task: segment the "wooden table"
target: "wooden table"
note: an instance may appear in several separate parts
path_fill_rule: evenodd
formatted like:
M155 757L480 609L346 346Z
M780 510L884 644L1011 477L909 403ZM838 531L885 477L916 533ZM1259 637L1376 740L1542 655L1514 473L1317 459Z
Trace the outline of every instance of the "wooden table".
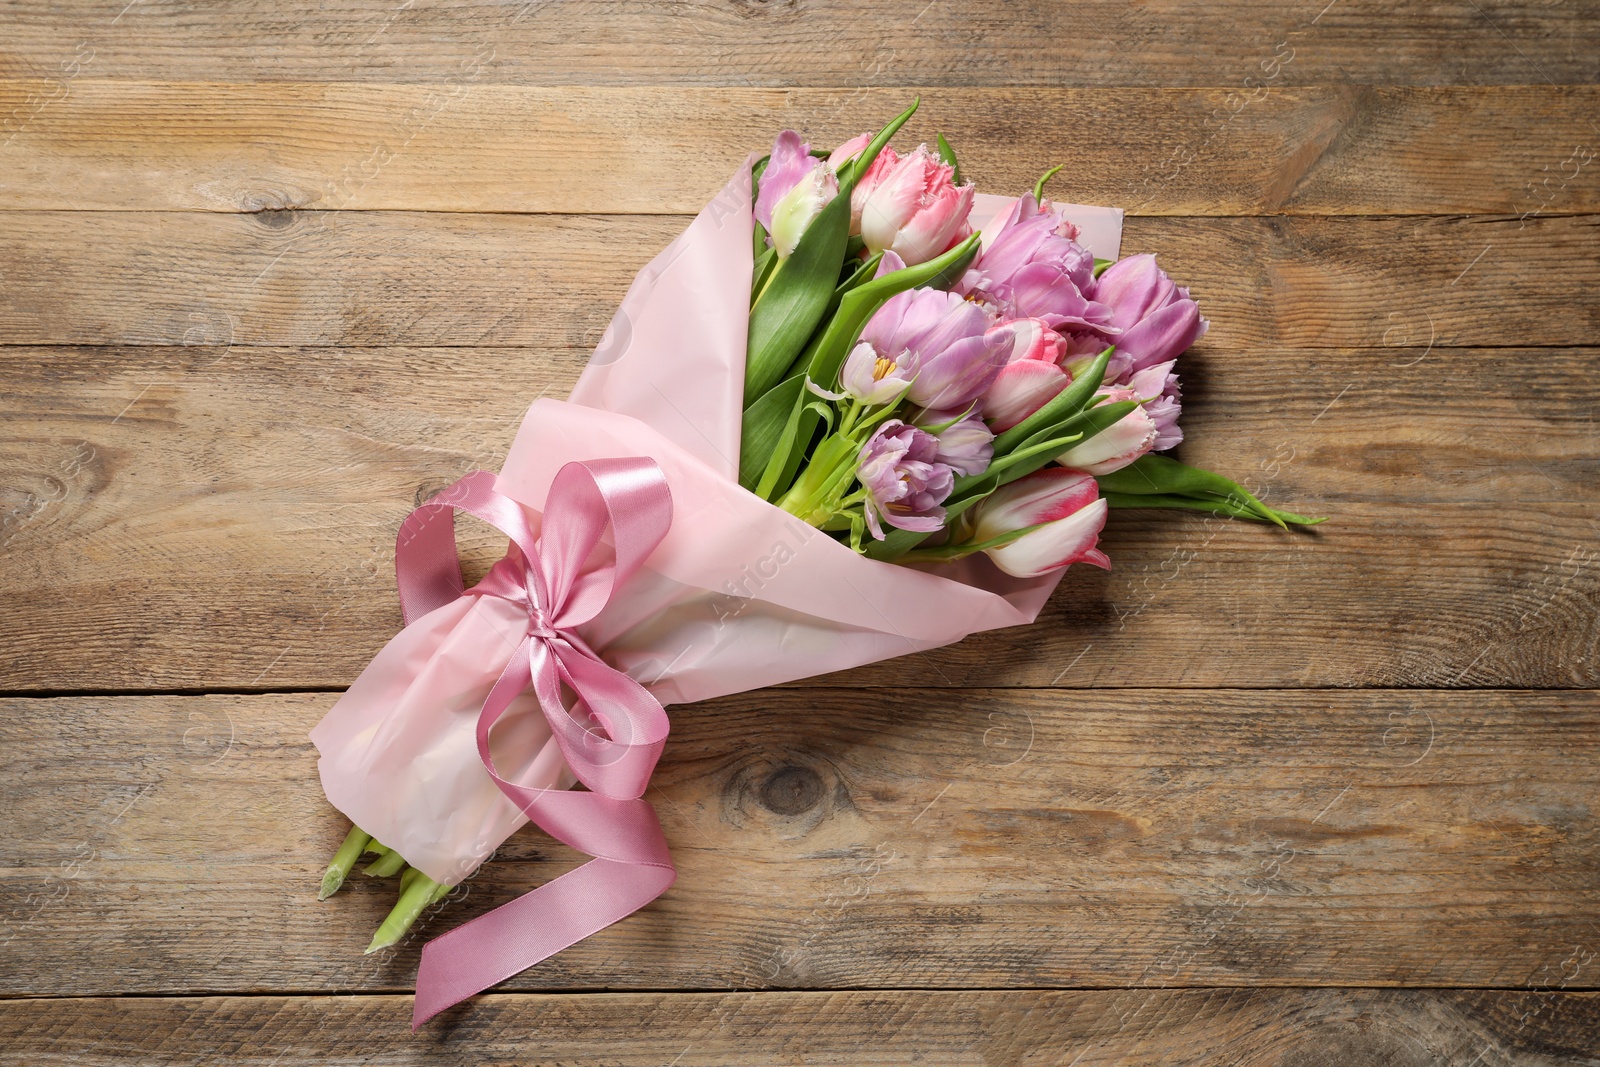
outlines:
M1310 0L1306 2L799 0L565 3L12 0L0 7L0 505L0 915L0 1058L8 1063L479 1064L1600 1064L1600 498L1595 341L1600 320L1600 12L1590 0ZM496 467L528 402L568 390L631 277L772 131L791 125L826 145L885 119L921 92L913 139L945 132L984 189L1015 192L1060 161L1059 197L1129 207L1123 252L1152 252L1197 295L1214 326L1185 364L1185 459L1229 473L1280 505L1334 517L1309 536L1170 513L1118 513L1104 537L1116 570L1073 569L1038 624L798 686L679 708L654 790L682 878L658 903L413 1035L406 1026L420 942L570 867L575 857L526 830L397 951L360 954L395 890L368 880L320 905L314 887L346 825L321 797L306 732L400 623L390 567L396 525L412 506L472 467ZM498 546L485 534L468 546L480 572Z

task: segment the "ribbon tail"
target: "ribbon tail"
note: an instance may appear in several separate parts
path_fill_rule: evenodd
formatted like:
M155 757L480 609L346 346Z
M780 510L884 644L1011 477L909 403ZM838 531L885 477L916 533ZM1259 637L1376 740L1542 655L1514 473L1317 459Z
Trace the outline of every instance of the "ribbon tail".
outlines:
M646 906L674 883L677 871L670 866L632 864L608 859L596 859L458 928L431 940L424 946L418 971L412 1027L416 1029L436 1014L536 964Z

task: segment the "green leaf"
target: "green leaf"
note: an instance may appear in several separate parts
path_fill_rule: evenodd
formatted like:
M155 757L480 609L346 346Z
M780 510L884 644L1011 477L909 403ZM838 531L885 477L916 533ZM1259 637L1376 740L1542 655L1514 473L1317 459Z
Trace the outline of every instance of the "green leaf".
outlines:
M838 301L845 293L872 279L882 261L883 253L879 252L862 262L849 272L836 288L835 293L835 309Z
M1114 508L1179 509L1200 511L1257 522L1269 522L1250 506L1237 504L1227 499L1215 499L1153 494L1124 494L1102 490L1101 496ZM1326 520L1322 518L1310 518L1283 511L1270 510L1285 523L1306 526L1316 525Z
M1055 175L1064 168L1064 164L1053 167L1043 173L1034 185L1032 192L1036 202L1041 202L1044 188L1048 181Z
M797 376L785 380L770 390L745 410L741 430L740 485L753 491L766 468L804 391L804 379Z
M1034 435L1014 450L1014 454L1027 453L1026 457L1019 462L994 465L994 475L986 471L979 479L995 479L995 487L1009 483L1036 471L1054 461L1067 448L1035 450L1040 445L1074 433L1077 437L1074 445L1088 440L1123 418L1139 404L1131 400L1104 404L1087 409L1057 426ZM972 486L963 484L968 479L958 479L952 494L973 492ZM993 488L984 490L985 495Z
M1097 258L1094 259L1093 276L1096 280L1116 261Z
M1271 523L1285 528L1287 524L1314 525L1324 520L1271 509L1241 485L1215 473L1186 465L1171 458L1151 453L1120 470L1097 478L1103 492L1121 497L1142 497L1148 500L1164 501L1176 498L1209 505L1198 510L1215 510L1217 505L1228 505L1238 510L1219 512ZM1140 506L1158 507L1189 506L1167 503L1149 503Z
M776 249L769 247L765 247L756 254L753 265L752 278L751 300L754 301L761 293L777 263ZM756 223L756 229L761 230L760 224Z
M952 168L952 183L958 186L962 184L962 177L960 167L953 149L942 133L936 135L936 145L938 154L942 161Z
M1004 455L1039 432L1046 430L1078 415L1093 398L1102 381L1115 346L1103 350L1084 372L1065 389L1027 419L997 436L994 442L995 455Z

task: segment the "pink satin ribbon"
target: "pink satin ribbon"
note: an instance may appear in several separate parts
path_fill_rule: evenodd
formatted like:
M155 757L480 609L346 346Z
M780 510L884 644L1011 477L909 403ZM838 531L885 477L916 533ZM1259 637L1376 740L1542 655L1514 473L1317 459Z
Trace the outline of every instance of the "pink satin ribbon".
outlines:
M668 735L668 719L660 703L638 683L604 663L573 629L594 618L657 545L671 523L672 503L665 477L654 461L638 458L567 463L551 484L537 539L521 505L496 491L494 474L474 471L412 512L398 532L396 569L403 616L408 623L462 595L499 596L527 608L527 632L507 635L518 647L484 703L475 732L483 767L503 792L550 836L595 858L588 863L424 945L417 981L413 1029L439 1012L541 961L643 907L675 882L676 874L658 818L642 796ZM531 686L570 769L589 792L532 788L502 778L493 766L489 732L514 699ZM456 509L489 522L512 539L507 555L471 590L463 588L453 522ZM575 695L582 722L563 706L563 683Z

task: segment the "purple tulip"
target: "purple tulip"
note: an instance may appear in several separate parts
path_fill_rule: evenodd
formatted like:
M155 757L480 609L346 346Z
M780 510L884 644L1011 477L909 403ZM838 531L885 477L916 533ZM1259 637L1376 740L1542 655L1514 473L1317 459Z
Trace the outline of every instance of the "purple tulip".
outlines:
M895 364L912 383L907 396L914 407L939 410L962 410L983 394L1003 366L1014 339L1010 325L993 327L989 312L956 294L930 289L912 289L893 296L873 315L861 332L861 340L870 344L880 358Z
M1181 395L1177 375L1171 372L1176 361L1168 361L1134 373L1127 386L1128 390L1144 401L1143 408L1156 426L1157 435L1152 451L1160 451L1173 447L1183 440L1183 432L1177 423L1181 410Z
M1177 286L1157 265L1153 255L1141 254L1118 261L1104 272L1094 287L1094 299L1111 309L1110 329L1102 329L1116 344L1119 356L1125 358L1134 372L1175 359L1205 333L1209 325L1186 289Z
M787 258L807 228L820 212L839 192L833 168L809 155L809 147L795 131L783 131L776 139L767 165L760 178L754 211L756 218L768 232L770 241L780 258Z
M988 467L993 457L993 433L978 414L971 414L961 417L959 412L928 412L919 421L925 426L944 428L930 431L935 433L938 443L937 460L951 467L958 475L971 476L983 473Z
M1073 239L1078 232L1048 200L1042 208L1030 193L1021 197L956 288L960 292L994 306L1010 318L1039 318L1051 327L1074 326L1116 332L1111 309L1089 297L1093 287L1093 256Z
M885 537L882 522L898 528L918 532L935 532L943 527L945 512L942 503L953 489L954 475L951 466L938 461L939 440L927 432L896 419L883 423L861 449L858 458L858 479L866 491L865 518L874 538L881 540Z

